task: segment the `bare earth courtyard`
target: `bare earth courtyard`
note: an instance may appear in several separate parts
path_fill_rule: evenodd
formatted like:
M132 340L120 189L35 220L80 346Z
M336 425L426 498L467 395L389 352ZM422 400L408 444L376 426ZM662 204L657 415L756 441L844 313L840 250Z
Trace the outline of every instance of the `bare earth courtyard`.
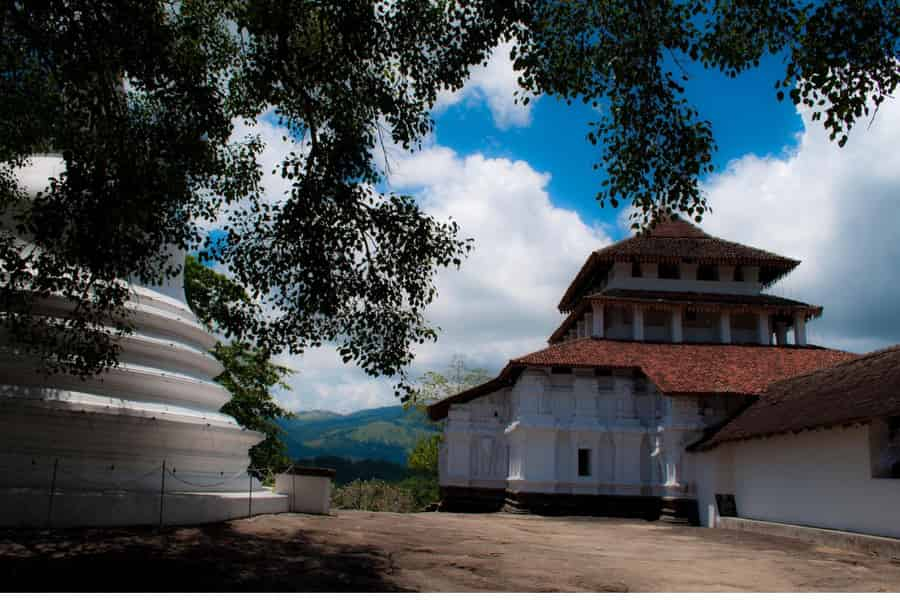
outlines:
M900 591L900 563L785 539L742 532L684 527L633 520L435 513L406 514L335 511L332 516L272 515L207 526L171 528L158 532L151 528L46 532L0 531L0 577L4 591L439 591Z

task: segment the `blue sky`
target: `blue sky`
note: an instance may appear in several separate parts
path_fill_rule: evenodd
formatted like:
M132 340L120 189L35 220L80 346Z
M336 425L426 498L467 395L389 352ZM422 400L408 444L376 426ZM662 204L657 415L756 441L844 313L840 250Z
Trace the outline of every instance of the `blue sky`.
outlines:
M609 209L601 209L595 199L603 174L591 168L600 152L584 138L589 129L587 123L598 118L599 112L587 105L575 103L570 106L553 98L543 97L537 100L531 112L531 124L526 127L497 127L488 104L472 101L454 104L439 114L435 120L437 141L464 155L476 152L526 161L537 170L553 174L548 189L558 206L575 210L587 221L606 222L619 236L628 233L619 229L615 212ZM714 158L717 170L724 168L728 162L750 153L761 156L782 154L796 144L796 136L803 128L801 119L790 101L776 102L774 81L784 74L780 60L770 56L754 69L732 79L713 71L687 65L691 79L686 85L688 98L701 113L712 122L719 149Z
M459 270L440 271L435 281L439 295L425 315L439 330L439 341L418 347L410 372L413 378L428 370L443 370L454 356L461 356L467 364L496 372L510 359L542 348L562 317L555 308L562 292L591 251L629 235L623 226L623 210L601 209L594 199L602 177L591 168L599 150L586 142L587 122L599 116L591 107L564 104L543 96L525 106L512 104L517 85L507 49L500 46L485 66L476 67L464 89L440 95L434 110L436 130L419 151L411 154L388 147L389 187L415 196L422 208L439 219L455 219L463 236L475 238L475 249ZM825 306L824 317L809 325L810 343L861 352L900 342L900 317L893 308L900 302L900 247L895 236L900 218L900 102L890 101L880 108L874 127L857 126L844 150L829 141L820 122L812 122L809 114L775 98L774 83L781 73L779 59L770 59L734 80L689 65L688 98L712 122L719 149L715 159L718 170L702 183L712 209L701 225L709 233L802 260L801 266L769 292ZM367 377L358 367L345 365L329 345L296 356L282 355L279 361L297 370L290 392L276 392L280 402L291 410L325 409L344 412L393 404L392 381ZM273 122L262 122L255 128L268 145L261 162L270 167L292 149ZM275 177L265 178L269 194L282 194L286 186Z

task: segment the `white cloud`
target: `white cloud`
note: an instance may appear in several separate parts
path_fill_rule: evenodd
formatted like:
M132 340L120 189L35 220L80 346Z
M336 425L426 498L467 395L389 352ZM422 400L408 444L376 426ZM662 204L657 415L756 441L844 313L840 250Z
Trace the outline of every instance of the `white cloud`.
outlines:
M510 54L513 42L505 42L495 48L486 64L477 66L471 69L469 78L462 89L453 92L447 91L440 92L433 110L439 112L454 104L464 101L485 101L490 110L496 126L501 129L526 126L531 123L531 109L536 98L531 98L529 104L516 103L514 93L520 90L518 83L518 72L514 70Z
M436 280L439 296L426 313L430 321L441 329L438 343L419 346L413 372L445 368L454 354L463 355L467 363L496 372L508 359L544 347L548 336L562 319L555 307L567 285L591 251L611 242L602 229L585 224L575 212L554 207L546 188L551 176L536 171L526 162L476 155L460 156L448 148L433 144L419 153L392 158L392 187L415 193L424 209L440 219L452 218L460 224L461 236L475 238L475 248L459 270L442 271ZM294 391L278 395L282 403L293 409L353 410L395 402L389 381L368 378L361 370L342 363L333 350L321 349L301 357L288 357L281 359L301 370L291 381Z
M804 262L781 284L775 285L774 292L825 306L824 316L808 328L813 343L859 351L866 351L900 342L900 318L894 308L900 300L900 280L897 276L900 255L897 234L900 219L900 101L889 101L882 106L871 129L864 122L857 126L843 150L830 140L819 122L812 122L808 113L801 112L805 128L796 145L785 157L746 156L731 163L725 172L711 179L706 186L714 212L704 220L703 227L711 233L800 259Z

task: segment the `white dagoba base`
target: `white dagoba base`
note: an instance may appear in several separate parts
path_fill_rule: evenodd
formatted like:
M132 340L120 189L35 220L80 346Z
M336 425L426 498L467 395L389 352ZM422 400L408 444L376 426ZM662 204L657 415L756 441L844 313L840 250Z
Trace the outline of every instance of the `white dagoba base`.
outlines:
M265 512L287 511L289 496L271 493L248 475L249 449L264 439L262 434L241 428L233 418L218 411L232 396L212 379L223 370L209 352L217 340L196 319L185 301L181 275L155 288L132 284L128 306L135 333L119 339L119 366L89 380L66 375L42 375L34 362L0 336L0 526L83 526L159 524L162 506L162 524L204 523ZM50 175L60 176L65 166L59 156L34 156L31 164L17 175L28 193L33 195L43 190ZM63 297L37 298L33 304L34 315L65 318L70 308ZM185 254L175 248L167 248L172 265L182 266ZM2 214L0 226L11 227L9 219Z
M161 499L160 494L121 492L60 491L53 496L52 505L47 490L25 489L8 489L0 491L0 527L70 528L75 527L111 527L161 524L165 526L203 524L260 515L289 512L289 496L264 490L250 494L246 492L173 493Z
M27 359L8 349L0 354L0 526L52 527L204 523L263 513L288 511L289 496L271 493L247 474L248 450L265 436L245 429L218 409L231 397L225 389L211 380L222 368L206 351L216 340L200 326L185 304L152 290L135 285L131 302L137 334L121 339L120 366L88 381L65 375L43 376ZM41 302L36 310L50 315L60 309L54 301Z

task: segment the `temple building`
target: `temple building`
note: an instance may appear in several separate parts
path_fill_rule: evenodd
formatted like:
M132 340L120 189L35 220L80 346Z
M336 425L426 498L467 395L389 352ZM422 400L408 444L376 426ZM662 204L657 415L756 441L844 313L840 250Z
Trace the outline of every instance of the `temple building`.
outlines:
M549 514L596 514L629 515L697 522L701 519L698 508L698 465L701 454L685 451L757 399L775 382L853 360L854 354L808 344L807 324L822 314L823 307L764 293L775 283L788 275L800 262L766 251L713 237L688 222L676 219L592 253L565 291L558 307L563 316L546 348L509 361L495 379L429 406L431 419L445 421L445 439L440 452L440 481L444 507L451 510L525 510Z

